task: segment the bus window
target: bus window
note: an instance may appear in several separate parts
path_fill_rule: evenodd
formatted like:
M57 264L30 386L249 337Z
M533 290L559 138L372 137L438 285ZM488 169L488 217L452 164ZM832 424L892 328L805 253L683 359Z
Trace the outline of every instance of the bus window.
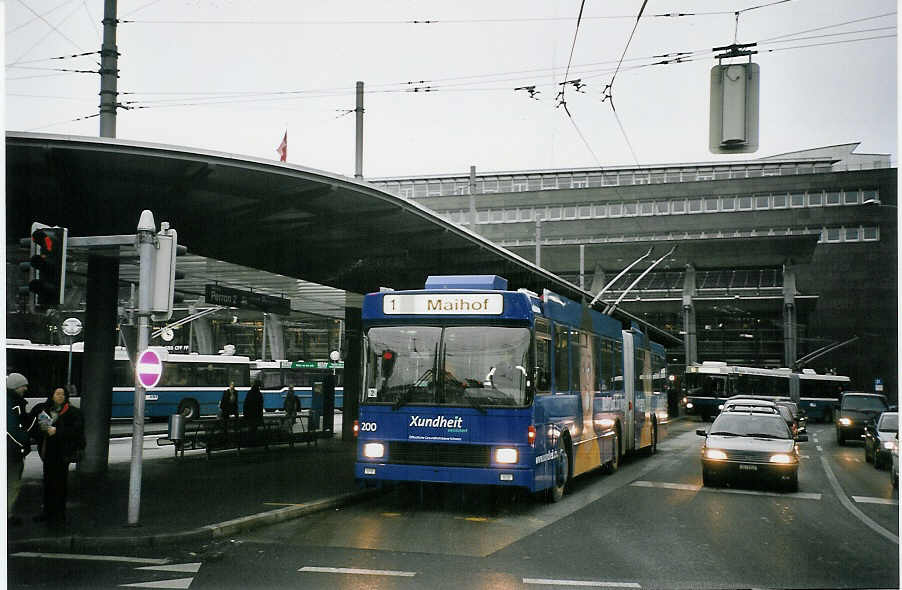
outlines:
M536 383L536 390L540 393L549 393L551 386L551 352L550 339L546 336L537 335L536 342L536 362L537 366Z
M613 390L613 342L607 339L602 339L601 345L599 375L601 391Z
M623 343L619 341L614 343L614 356L613 389L623 391L625 390L623 379L623 373L624 369L623 362Z
M234 382L236 387L245 387L250 385L249 380L249 373L247 365L226 365L227 376L226 385L230 382Z
M555 326L554 335L554 351L555 355L554 362L554 388L556 393L569 393L570 389L569 372L568 328L561 326Z
M587 353L586 348L586 335L575 330L570 331L571 361L570 373L571 377L571 392L580 392L589 385L584 383L585 377L582 364Z
M193 372L191 364L185 363L164 362L162 374L160 381L159 386L166 386L170 387L179 386L190 386L194 384L191 378Z

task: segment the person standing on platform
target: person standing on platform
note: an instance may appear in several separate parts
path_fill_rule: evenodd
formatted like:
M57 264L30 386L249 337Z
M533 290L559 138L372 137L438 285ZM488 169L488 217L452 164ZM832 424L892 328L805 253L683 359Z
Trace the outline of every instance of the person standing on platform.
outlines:
M238 393L235 387L234 381L230 381L228 389L224 390L219 406L222 419L228 419L232 414L237 418L239 417L238 402Z
M65 527L65 510L69 464L77 461L78 452L85 447L84 421L80 410L70 404L66 389L59 387L53 391L52 396L34 408L32 415L37 421L36 429L39 439L39 452L43 462L44 505L43 514L38 516L36 520L46 520L51 529L61 529Z
M243 413L245 421L249 427L249 433L252 440L256 435L256 430L263 422L263 398L260 390L259 383L255 382L251 387L246 396L243 407Z
M28 431L31 421L26 411L27 405L24 395L28 387L28 379L20 373L12 373L7 378L7 504L8 526L17 526L22 524L21 518L13 513L13 509L20 489L25 457L30 451L30 436Z
M286 418L290 432L293 431L294 424L296 420L300 405L299 400L295 394L293 386L289 386L283 408L286 414Z

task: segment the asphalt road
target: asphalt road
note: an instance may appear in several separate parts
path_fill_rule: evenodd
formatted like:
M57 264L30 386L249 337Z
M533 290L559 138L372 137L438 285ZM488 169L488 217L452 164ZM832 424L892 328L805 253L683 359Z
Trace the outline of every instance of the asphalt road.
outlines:
M702 488L698 453L703 439L695 435L696 422L681 422L671 429L655 456L630 458L612 475L593 473L577 479L563 501L553 505L495 490L434 487L395 490L369 502L315 515L210 544L166 552L149 550L139 558L167 561L163 564L77 559L74 555L51 558L10 557L10 580L16 579L16 570L40 563L41 575L29 577L30 588L57 588L63 579L68 587L112 588L122 585L152 584L157 588L476 588L899 588L898 494L891 486L888 473L865 462L861 444L837 447L831 426L812 425L809 442L803 443L799 493L788 494L765 487Z

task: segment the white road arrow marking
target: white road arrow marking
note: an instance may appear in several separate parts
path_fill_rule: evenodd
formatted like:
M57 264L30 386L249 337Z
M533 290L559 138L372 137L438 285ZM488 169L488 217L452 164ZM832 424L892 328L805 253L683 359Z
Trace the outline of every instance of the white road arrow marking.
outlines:
M202 565L201 561L196 563L189 563L154 566L148 566L136 568L134 569L142 570L165 571L187 573L197 573Z
M189 588L193 580L193 577L189 578L186 578L148 582L128 584L124 584L119 587L156 588L167 589L177 589L184 590Z

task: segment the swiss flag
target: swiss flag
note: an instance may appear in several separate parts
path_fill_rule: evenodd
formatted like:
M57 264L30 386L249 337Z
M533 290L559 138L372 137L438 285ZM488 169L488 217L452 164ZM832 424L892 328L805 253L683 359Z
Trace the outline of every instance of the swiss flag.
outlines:
M283 139L278 147L276 151L280 154L280 162L287 162L287 129L283 138Z

